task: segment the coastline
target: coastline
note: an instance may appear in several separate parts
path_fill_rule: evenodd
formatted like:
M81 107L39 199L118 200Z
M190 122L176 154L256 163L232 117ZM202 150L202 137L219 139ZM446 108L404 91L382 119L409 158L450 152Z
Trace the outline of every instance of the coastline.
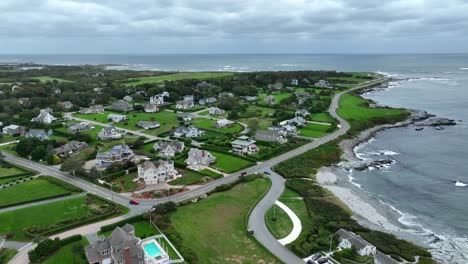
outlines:
M408 240L416 244L430 249L430 243L439 239L436 234L431 233L419 226L407 225L402 222L404 214L397 209L383 202L365 190L358 184L353 182L353 178L351 174L353 170L364 170L371 166L380 165L384 165L388 160L366 160L359 157L356 153L357 148L369 142L378 134L393 128L439 126L452 125L457 124L452 120L442 118L438 118L424 111L419 110L407 109L411 114L406 120L393 124L378 125L360 132L358 135L348 139L342 140L338 145L343 152L342 157L342 162L329 167L323 167L318 170L316 176L318 183L332 193L344 203L352 211L352 218L362 225L370 229L390 233L402 239ZM376 91L385 87L380 86L362 90L361 89L360 94ZM373 102L377 108L378 103Z

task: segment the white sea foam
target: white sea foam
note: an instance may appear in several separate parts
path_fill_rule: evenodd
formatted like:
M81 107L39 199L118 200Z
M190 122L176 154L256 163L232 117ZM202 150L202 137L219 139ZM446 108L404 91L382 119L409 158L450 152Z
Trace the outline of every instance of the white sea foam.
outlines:
M468 186L468 184L464 183L460 181L456 181L455 184L456 187L464 187Z
M399 75L395 73L393 73L378 71L376 72L379 74L380 74L390 77L395 77Z
M458 68L461 70L468 70L468 68L466 67L462 67L464 68Z

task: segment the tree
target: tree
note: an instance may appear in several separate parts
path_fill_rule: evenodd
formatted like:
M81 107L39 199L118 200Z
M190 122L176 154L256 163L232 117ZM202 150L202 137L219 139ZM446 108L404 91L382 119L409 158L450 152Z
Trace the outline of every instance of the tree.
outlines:
M259 122L258 119L250 119L247 124L249 128L250 128L253 133L257 130L259 126Z
M68 158L62 163L61 168L62 171L75 172L76 174L85 175L86 173L83 167L84 161L78 158Z
M94 166L93 166L90 171L89 176L90 178L95 179L99 179L101 176L101 174L98 169Z
M53 153L49 153L46 157L46 160L49 165L56 165L60 164L61 160L59 156L57 154Z
M46 150L45 146L41 145L39 145L32 150L31 155L31 159L37 161L41 160L42 159L46 156Z

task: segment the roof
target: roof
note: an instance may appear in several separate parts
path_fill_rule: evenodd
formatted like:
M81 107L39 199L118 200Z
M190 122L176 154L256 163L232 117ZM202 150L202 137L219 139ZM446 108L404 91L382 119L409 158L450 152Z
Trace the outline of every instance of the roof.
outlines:
M374 246L359 236L351 232L344 229L341 229L336 232L336 233L339 237L340 241L345 239L347 240L354 246L359 250L369 246L373 247Z
M257 141L249 139L248 137L243 136L241 137L240 137L234 141L231 142L231 144L235 145L248 146L253 144Z

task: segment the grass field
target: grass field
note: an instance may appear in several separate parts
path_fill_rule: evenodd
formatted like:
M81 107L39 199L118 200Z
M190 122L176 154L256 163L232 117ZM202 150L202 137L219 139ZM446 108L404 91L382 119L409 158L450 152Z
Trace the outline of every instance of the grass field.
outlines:
M223 175L217 173L211 170L207 169L202 169L204 170L200 170L199 173L206 175L215 179L223 178Z
M49 197L53 197L59 195L64 195L69 194L69 191L55 184L50 183L46 180L40 179L34 179L21 183L17 184L11 187L0 189L0 207L6 207L13 204L41 199L45 199Z
M211 166L215 168L227 173L231 173L244 169L253 165L254 165L254 163L235 156L223 153L210 150L209 151L212 155L216 157L216 163Z
M193 125L199 128L204 129L209 129L214 130L225 133L233 133L233 134L241 132L244 128L239 124L235 123L231 126L229 127L217 128L213 126L213 123L217 121L207 118L195 118L193 121Z
M368 101L358 96L350 94L343 94L339 102L340 106L337 112L340 116L347 120L351 125L351 132L358 130L362 130L377 124L384 123L390 123L403 120L405 119L408 113L405 109L379 108L372 108L367 106Z
M205 176L205 175L200 174L200 173L189 170L185 170L183 171L182 172L183 176L182 177L169 182L170 185L190 185L194 184L199 183L202 181Z
M17 251L13 249L9 249L4 248L0 249L0 264L6 264L16 255Z
M316 114L312 114L310 120L313 121L320 122L331 123L335 121L336 120L327 113L318 113Z
M37 77L31 77L31 79L38 80L41 82L51 82L55 80L60 83L67 82L73 82L73 81L60 78L58 78L47 76L41 76Z
M112 122L106 118L110 114L114 113L116 112L108 111L104 111L104 113L100 114L83 114L77 113L73 114L73 116L79 118L97 122L102 123L110 124Z
M62 264L66 263L81 264L87 264L88 262L85 256L80 255L73 252L73 247L84 247L88 245L89 243L88 241L84 236L81 241L77 241L69 244L61 248L55 253L43 262L41 263L44 264Z
M264 93L260 93L258 97L260 103L263 103L263 99L270 95L273 95L276 101L276 103L278 103L282 100L291 96L292 94L293 93L281 92L279 93L270 94Z
M268 189L271 183L268 179L258 179L253 181L235 186L232 190L211 195L206 199L198 202L198 203L180 207L177 211L170 215L172 225L181 236L184 244L197 253L198 257L199 263L280 263L265 249L257 243L253 237L249 237L246 232L246 223L249 211Z
M84 216L88 214L89 210L85 202L85 197L79 197L36 206L16 210L2 213L0 213L0 233L15 232L11 240L18 241L27 241L31 239L23 233L23 229L36 225L47 225L52 224L68 218Z
M307 210L306 204L298 193L294 191L289 188L286 188L279 200L280 201L291 209L298 217L301 221L303 228L300 237L308 235L306 231L311 224ZM280 239L284 237L289 234L292 229L292 223L288 215L280 208L276 206L275 210L272 208L267 212L266 219L267 225L269 229L276 238ZM272 216L276 215L277 221L272 221Z
M135 78L124 84L126 86L135 86L144 84L159 83L166 81L173 81L187 79L206 79L224 77L233 75L233 73L227 72L183 72L179 73L157 76L147 77Z
M2 177L6 177L10 176L27 172L27 171L24 170L20 168L13 166L12 166L5 164L1 164L0 169L0 180Z
M138 172L132 172L134 173L130 173L121 177L119 177L113 180L112 183L117 186L118 190L121 192L128 192L133 190L137 188L138 187L137 183L133 182L133 179L136 177L137 173Z
M299 129L301 137L302 136L316 138L322 137L328 133L327 131L329 130L331 126L330 125L326 125L311 123L306 123L308 124L304 127Z

